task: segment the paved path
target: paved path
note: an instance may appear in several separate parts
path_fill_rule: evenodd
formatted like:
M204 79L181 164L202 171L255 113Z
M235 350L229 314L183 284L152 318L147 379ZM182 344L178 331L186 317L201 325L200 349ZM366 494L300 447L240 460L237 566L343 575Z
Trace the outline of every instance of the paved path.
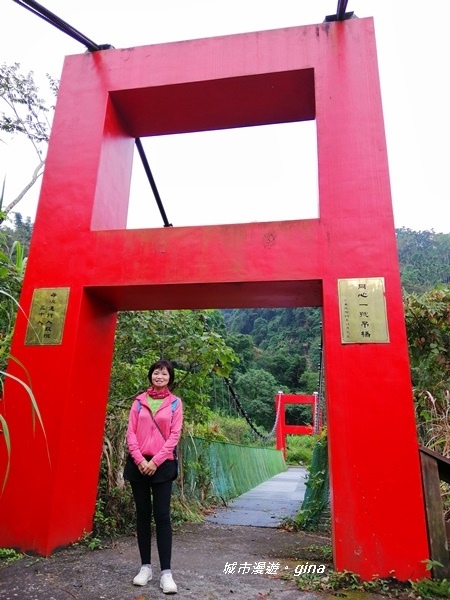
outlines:
M287 517L294 518L300 507L305 495L307 471L304 467L288 467L287 471L281 473L229 502L227 507L217 509L214 514L206 518L209 522L221 525L233 525L263 527L278 527L283 519Z
M293 467L237 498L205 523L186 523L174 532L173 568L178 587L177 600L222 600L226 598L240 600L254 600L266 598L273 600L336 600L337 595L353 600L385 600L385 596L357 592L301 591L292 569L303 560L311 560L305 549L312 545L323 544L324 539L308 532L292 532L275 528L283 517L295 516L304 496L306 469ZM26 555L21 559L8 564L0 565L0 600L30 599L38 600L155 600L163 597L159 584L159 569L156 563L154 578L148 585L138 589L131 583L140 563L136 538L130 535L117 538L113 543L93 552L83 545L77 544L58 550L49 558ZM232 573L225 570L226 563L259 565L278 561L289 578L238 570Z

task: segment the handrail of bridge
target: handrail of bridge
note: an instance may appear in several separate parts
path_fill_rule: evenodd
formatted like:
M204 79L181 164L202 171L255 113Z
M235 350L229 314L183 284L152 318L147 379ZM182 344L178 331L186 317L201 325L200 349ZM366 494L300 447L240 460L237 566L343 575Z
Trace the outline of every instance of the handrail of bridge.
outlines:
M437 579L450 578L450 555L449 551L450 537L450 527L446 527L443 504L441 495L440 482L443 481L450 484L450 459L424 446L419 446L424 496L427 522L430 557L433 562L433 576Z

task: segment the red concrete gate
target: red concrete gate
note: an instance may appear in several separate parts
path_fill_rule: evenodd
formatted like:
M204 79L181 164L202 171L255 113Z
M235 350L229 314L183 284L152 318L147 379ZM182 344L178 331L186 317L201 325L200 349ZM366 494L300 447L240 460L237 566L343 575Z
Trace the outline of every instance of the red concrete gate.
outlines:
M31 382L46 433L33 418L28 393L14 380L8 379L1 408L10 428L12 447L9 477L0 501L0 546L33 550L48 556L56 547L74 541L91 528L95 503L117 310L321 306L323 311L327 420L329 436L334 557L337 570L347 569L370 579L374 574L402 579L423 577L428 550L418 454L377 65L373 23L371 18L121 50L111 50L68 57L65 63L21 302L34 327L19 312L12 350L9 374ZM204 227L125 230L135 137L311 120L317 123L320 219ZM0 446L1 478L7 469L7 454L3 442Z
M282 450L285 460L287 455L286 438L287 435L313 435L320 432L321 426L320 410L318 404L318 397L317 393L313 395L285 394L279 392L275 397L275 411L277 416L276 421L276 450ZM309 405L311 409L311 425L290 425L286 423L286 405L301 405Z

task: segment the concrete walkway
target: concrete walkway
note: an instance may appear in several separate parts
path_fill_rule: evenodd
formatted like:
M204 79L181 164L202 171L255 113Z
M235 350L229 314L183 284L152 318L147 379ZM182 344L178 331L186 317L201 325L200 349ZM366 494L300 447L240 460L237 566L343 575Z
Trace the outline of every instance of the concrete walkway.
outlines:
M229 502L227 507L218 508L213 515L207 516L207 521L221 525L231 525L265 527L278 527L284 518L294 518L300 507L304 497L306 486L307 469L302 467L288 467L287 471L281 473Z
M292 532L274 529L283 518L295 516L304 496L306 469L290 468L232 501L227 508L218 509L216 515L201 523L186 523L174 532L173 564L175 579L178 585L177 600L222 600L226 598L240 600L254 600L266 598L273 600L336 600L337 595L352 600L385 600L386 596L346 590L302 591L293 571L297 565L312 558L304 550L310 545L323 544L324 540L308 532ZM0 565L0 600L30 599L35 600L155 600L164 597L159 585L159 568L156 556L153 580L138 590L131 582L141 564L135 535L122 536L94 551L82 544L75 544L57 551L49 558L25 555L19 560ZM282 574L291 575L287 578L253 570L253 565L279 564ZM229 570L234 563L237 570Z

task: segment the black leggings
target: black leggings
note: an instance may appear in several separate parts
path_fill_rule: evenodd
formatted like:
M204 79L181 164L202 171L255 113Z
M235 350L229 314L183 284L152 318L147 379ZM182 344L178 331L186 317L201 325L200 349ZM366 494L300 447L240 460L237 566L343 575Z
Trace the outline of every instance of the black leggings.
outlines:
M172 481L168 481L154 484L145 481L143 482L130 482L136 508L136 521L138 545L142 564L151 564L151 524L152 512L154 517L156 532L156 539L161 571L171 568L172 536L172 530L170 512L170 505L172 490Z

